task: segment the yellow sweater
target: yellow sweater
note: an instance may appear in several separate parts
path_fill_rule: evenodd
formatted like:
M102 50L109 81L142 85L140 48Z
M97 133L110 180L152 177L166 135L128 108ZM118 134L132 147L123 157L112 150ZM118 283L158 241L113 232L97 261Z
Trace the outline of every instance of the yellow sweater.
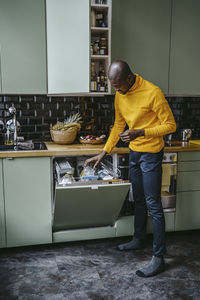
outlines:
M172 112L164 95L160 88L148 81L143 79L143 78L136 73L136 81L129 91L124 95L117 92L115 96L115 121L109 137L105 145L104 150L109 154L120 139L118 135L124 131L126 124L128 125L129 129L145 129L145 136L139 137L129 143L129 148L134 151L155 153L160 151L164 146L163 134L164 135L171 133L176 130L176 124Z

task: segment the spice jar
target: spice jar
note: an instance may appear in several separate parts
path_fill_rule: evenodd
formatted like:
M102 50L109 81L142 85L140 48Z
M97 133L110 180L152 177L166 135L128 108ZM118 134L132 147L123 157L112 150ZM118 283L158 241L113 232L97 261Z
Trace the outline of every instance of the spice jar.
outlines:
M105 37L101 37L100 40L99 44L101 48L102 47L107 47L107 38Z
M106 55L106 51L107 51L106 47L100 47L99 54L102 55Z

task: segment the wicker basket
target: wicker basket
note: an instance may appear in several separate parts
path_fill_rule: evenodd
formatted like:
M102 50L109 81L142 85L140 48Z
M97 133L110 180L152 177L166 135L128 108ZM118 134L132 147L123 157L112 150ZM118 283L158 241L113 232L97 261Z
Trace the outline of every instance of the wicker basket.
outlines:
M77 134L77 128L73 127L72 127L67 130L50 130L51 136L52 139L54 143L59 144L64 144L62 145L69 144L73 143L76 138Z

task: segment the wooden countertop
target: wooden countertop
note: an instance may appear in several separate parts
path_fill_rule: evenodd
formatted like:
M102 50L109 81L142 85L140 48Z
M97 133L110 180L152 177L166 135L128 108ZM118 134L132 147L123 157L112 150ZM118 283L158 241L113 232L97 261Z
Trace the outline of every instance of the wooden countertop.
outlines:
M88 155L95 155L101 152L104 146L104 144L96 145L74 144L68 145L59 145L52 142L46 142L46 147L47 145L48 150L44 150L16 151L0 151L0 158L19 157L44 157L63 156L67 156ZM165 147L165 152L172 152L195 151L200 151L200 144L193 144L192 141L189 143L185 143L177 142L173 141L169 147ZM129 148L127 147L121 147L119 148L115 147L112 152L112 153L116 153L121 154L129 153Z

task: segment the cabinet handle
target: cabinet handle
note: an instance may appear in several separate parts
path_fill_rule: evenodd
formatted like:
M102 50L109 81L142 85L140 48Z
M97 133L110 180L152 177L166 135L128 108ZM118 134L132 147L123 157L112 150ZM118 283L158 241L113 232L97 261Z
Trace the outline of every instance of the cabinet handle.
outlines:
M12 157L8 157L5 159L10 160L14 160L14 158Z

